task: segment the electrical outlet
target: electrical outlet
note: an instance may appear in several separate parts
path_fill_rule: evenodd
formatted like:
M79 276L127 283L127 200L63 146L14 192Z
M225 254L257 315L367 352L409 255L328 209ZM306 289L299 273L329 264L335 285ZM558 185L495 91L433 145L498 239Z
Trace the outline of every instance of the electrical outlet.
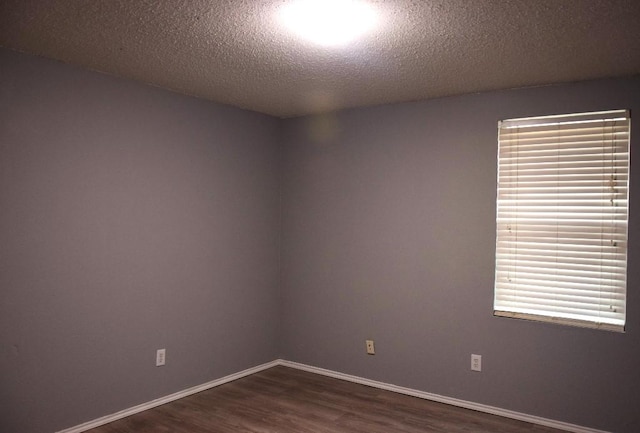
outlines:
M471 357L471 370L474 371L478 371L478 372L482 371L482 355L472 354Z
M366 340L366 350L367 354L371 355L375 355L375 351L374 342L373 340Z
M165 365L166 357L166 349L158 349L156 353L156 366L163 366Z

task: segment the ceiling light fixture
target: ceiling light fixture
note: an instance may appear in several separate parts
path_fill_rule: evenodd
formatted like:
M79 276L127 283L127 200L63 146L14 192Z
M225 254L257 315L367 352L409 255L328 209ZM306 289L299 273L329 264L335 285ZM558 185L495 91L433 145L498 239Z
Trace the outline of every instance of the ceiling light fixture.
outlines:
M377 20L376 14L371 5L359 0L298 0L285 4L281 10L280 17L285 26L297 34L306 39L323 46L333 46L342 45L352 41L373 28Z

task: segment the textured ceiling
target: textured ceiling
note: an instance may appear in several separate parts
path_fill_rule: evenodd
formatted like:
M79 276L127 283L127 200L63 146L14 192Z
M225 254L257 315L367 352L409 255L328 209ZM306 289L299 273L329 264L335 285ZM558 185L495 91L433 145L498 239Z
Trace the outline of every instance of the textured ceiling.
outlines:
M288 0L0 0L0 45L119 76L126 77L203 98L280 117L290 117L336 109L422 99L482 91L625 75L640 74L640 0L370 0L380 15L380 27L354 44L337 48L316 47L290 34L278 23L277 13Z

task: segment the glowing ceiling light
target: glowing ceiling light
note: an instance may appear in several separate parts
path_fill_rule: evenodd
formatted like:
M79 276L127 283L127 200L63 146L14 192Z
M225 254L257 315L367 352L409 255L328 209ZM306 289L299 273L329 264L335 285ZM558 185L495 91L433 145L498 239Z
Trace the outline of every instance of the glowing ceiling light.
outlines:
M376 23L376 14L370 5L362 1L354 0L298 0L284 5L281 11L280 17L285 25L292 31L309 40L320 45L329 46L339 45L347 43L370 30Z

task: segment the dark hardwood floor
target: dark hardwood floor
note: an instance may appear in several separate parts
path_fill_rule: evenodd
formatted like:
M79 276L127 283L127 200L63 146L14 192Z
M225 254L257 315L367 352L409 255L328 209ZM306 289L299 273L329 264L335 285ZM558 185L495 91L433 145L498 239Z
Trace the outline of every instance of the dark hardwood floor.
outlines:
M386 433L398 432L411 433L439 432L458 433L507 433L518 432L541 433L561 433L558 430L429 401L285 367L279 366L111 423L91 430L88 433L220 433L234 432L315 433Z

